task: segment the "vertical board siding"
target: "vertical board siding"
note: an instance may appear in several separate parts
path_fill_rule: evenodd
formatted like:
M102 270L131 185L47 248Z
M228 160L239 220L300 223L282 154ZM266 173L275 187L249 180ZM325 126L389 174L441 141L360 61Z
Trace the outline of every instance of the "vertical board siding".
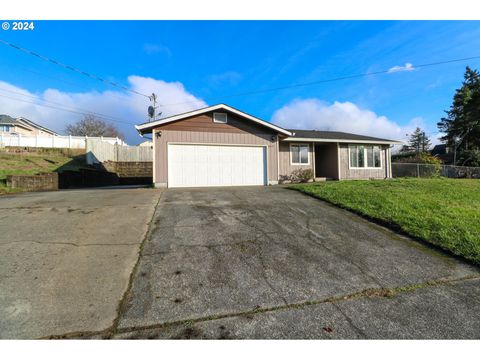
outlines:
M267 149L267 172L269 181L278 181L277 164L277 141L272 139L272 134L234 133L229 133L225 132L217 133L208 132L165 130L161 129L161 137L155 137L155 156L156 160L155 169L155 181L158 183L167 183L168 175L168 143L212 144L239 145L266 145Z
M310 162L309 165L291 165L290 148L290 144L298 144L294 142L279 142L279 176L282 177L291 175L292 171L299 169L310 169L313 171L314 167L313 150L312 144L308 142L309 150L309 158Z
M391 177L388 171L390 158L385 155L389 152L387 147L383 145L378 145L381 146L381 168L375 169L349 169L349 157L348 144L340 144L339 150L340 152L340 173L341 179L369 179L373 178L380 179ZM368 146L372 144L364 144Z

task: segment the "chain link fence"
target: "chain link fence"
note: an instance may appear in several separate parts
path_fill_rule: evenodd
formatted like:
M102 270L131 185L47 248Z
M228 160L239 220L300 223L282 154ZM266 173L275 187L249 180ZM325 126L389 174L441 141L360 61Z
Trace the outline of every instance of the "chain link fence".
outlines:
M471 167L447 165L419 164L420 163L392 163L392 177L422 177L424 178L441 176L451 178L471 178L480 179L480 167Z

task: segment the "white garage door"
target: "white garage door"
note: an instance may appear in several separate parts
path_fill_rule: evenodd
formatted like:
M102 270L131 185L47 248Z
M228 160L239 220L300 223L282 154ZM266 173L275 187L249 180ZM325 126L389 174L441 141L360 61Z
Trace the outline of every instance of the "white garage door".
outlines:
M234 146L211 145L168 144L168 187L193 187L216 186L264 185L266 185L267 174L266 167L266 157L265 148L261 146Z

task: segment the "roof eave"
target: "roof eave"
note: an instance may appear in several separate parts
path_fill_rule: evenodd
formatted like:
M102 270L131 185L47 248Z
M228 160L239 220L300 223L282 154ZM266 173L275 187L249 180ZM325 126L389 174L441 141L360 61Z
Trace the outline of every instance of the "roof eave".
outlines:
M153 128L172 122L181 120L189 117L216 110L222 108L226 110L234 113L238 115L246 118L263 126L267 127L287 136L291 136L293 134L287 130L245 113L224 104L219 104L213 106L186 113L184 114L176 115L149 123L139 124L141 125L135 125L135 127L140 134L150 133Z
M363 144L361 143L368 144L404 144L404 142L400 141L382 139L376 140L371 140L349 139L337 139L315 138L310 138L290 137L281 140L286 141L294 142L292 141L303 142L320 142L343 143L356 143Z
M33 130L37 129L55 136L56 136L60 135L54 131L40 125L30 120L23 117L20 117L17 119L19 123L22 123L29 127L32 131Z

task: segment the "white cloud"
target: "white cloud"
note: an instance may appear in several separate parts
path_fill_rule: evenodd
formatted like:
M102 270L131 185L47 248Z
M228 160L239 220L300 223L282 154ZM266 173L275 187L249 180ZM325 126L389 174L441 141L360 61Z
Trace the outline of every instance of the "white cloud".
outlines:
M66 125L80 119L83 115L57 109L51 107L60 107L82 112L96 112L114 117L116 121L104 119L113 123L125 134L128 143L137 144L141 139L135 129L134 124L142 123L147 121L147 108L150 104L148 99L130 92L111 90L101 92L95 91L76 93L66 92L56 89L48 89L39 93L34 93L8 83L0 81L0 113L17 117L22 116L58 132L63 133ZM158 103L162 105L159 109L162 113L162 117L173 115L207 106L205 102L189 93L180 82L167 82L151 78L131 75L128 79L129 88L147 95L155 92L158 96ZM30 102L42 104L50 107L41 106ZM18 101L12 98L23 100Z
M158 53L164 53L169 57L173 56L171 51L167 46L160 44L147 43L143 45L143 51L149 55L150 55Z
M411 71L416 70L411 63L405 63L405 65L403 66L395 66L391 67L388 71L388 73L392 73L406 71Z
M272 117L272 122L284 128L320 130L329 131L337 131L353 133L396 140L401 140L405 138L405 134L412 132L416 126L424 127L423 119L418 117L411 120L406 126L402 126L384 116L379 116L375 112L361 108L350 102L340 102L328 103L315 98L308 99L297 99L277 110Z

